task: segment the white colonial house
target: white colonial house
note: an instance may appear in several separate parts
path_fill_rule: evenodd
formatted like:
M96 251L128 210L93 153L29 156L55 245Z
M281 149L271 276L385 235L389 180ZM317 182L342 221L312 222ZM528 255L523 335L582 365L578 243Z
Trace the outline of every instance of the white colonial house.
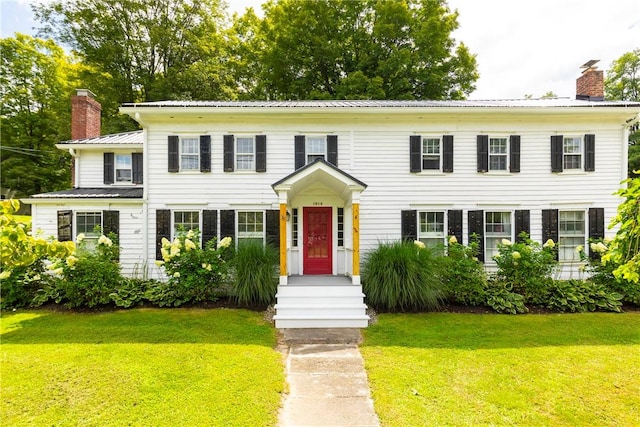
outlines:
M564 276L578 273L577 245L587 246L590 238L614 236L607 226L621 201L615 194L626 177L628 128L639 117L640 103L610 102L602 99L602 72L591 67L578 80L578 99L463 101L304 101L202 102L174 101L126 104L120 110L140 123L142 131L113 135L91 134L101 108L88 90L79 91L73 100L74 139L57 145L74 157L74 182L71 190L35 195L25 202L32 204L33 227L62 240L74 240L80 232L90 237L96 224L119 234L123 273L162 278L162 271L156 266L162 237L172 239L179 227L200 229L204 241L230 236L237 242L248 239L275 244L280 250L279 284L275 318L277 327L365 327L367 323L359 270L363 255L381 242L403 239L421 240L427 245L446 244L451 234L465 244L473 233L481 239L480 259L490 268L500 239L514 240L523 230L539 243L551 239L559 243L559 258Z

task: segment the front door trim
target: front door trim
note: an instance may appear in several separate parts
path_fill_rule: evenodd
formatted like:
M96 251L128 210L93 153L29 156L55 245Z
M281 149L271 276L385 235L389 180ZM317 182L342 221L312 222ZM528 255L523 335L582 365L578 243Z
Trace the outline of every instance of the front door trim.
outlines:
M308 275L329 274L333 274L333 207L303 207L303 274Z

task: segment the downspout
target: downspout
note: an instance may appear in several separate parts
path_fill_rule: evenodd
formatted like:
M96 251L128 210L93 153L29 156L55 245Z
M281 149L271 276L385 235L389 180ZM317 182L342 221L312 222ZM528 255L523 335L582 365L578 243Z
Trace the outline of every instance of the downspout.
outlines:
M71 180L72 188L77 188L76 183L76 169L79 156L74 149L75 148L69 148L68 151L72 158L71 161Z

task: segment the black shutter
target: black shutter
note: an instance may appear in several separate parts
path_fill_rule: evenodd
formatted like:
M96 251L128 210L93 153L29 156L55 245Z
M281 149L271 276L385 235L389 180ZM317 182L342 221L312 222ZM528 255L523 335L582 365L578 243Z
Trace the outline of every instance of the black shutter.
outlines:
M168 172L179 172L180 167L179 144L179 137L171 134L168 138Z
M589 208L589 241L594 240L603 239L605 234L604 208ZM589 249L589 254L590 258L595 259L599 258L600 254Z
M162 249L162 238L171 239L171 210L159 209L156 212L156 260L162 260L161 247Z
M201 234L202 240L202 247L204 248L209 241L217 237L217 210L203 210L202 215L203 215L202 230Z
M103 155L103 164L104 184L114 184L114 153L109 153L105 152Z
M477 135L477 172L486 172L489 170L488 165L488 150L489 140L488 135Z
M107 236L109 233L113 233L119 236L119 211L115 211L105 210L103 212L103 216L102 233Z
M267 146L267 142L266 135L255 135L256 153L256 172L266 172L267 168L267 152L266 154Z
M143 184L143 153L132 153L132 180L133 184Z
M305 135L296 135L294 138L295 162L295 168L296 170L302 167L306 164L305 153Z
M220 235L221 239L226 237L230 237L235 240L235 210L220 210ZM235 245L235 241L233 242Z
M563 135L555 135L551 137L551 172L563 172Z
M522 242L523 240L520 235L521 233L525 232L529 238L530 236L530 210L515 210L515 242Z
M234 172L234 135L224 135L223 140L223 164L224 172Z
M338 135L327 135L327 161L337 167L338 165Z
M412 241L417 239L417 210L402 210L401 213L401 237L403 240Z
M543 243L550 239L555 243L557 248L559 238L558 223L558 209L548 209L546 210L542 210L542 237ZM556 250L556 261L558 258L558 253Z
M453 173L453 147L454 139L453 135L444 135L442 140L443 142L443 172L448 173Z
M275 249L279 250L280 240L280 214L279 210L266 210L266 219L265 223L266 233L266 244L272 245Z
M587 134L584 136L585 146L585 157L584 170L592 172L595 171L595 134Z
M72 223L73 219L73 212L70 210L62 210L57 212L57 220L58 238L57 240L61 242L66 241L73 241L73 227Z
M422 168L421 138L422 137L418 135L410 136L410 172L414 173L421 172Z
M200 135L200 172L211 172L211 135Z
M484 263L484 212L481 210L474 210L468 212L468 229L469 227L468 245L472 242L474 238L478 238L478 250L477 259Z
M463 214L462 210L450 210L447 212L448 234L450 236L455 236L458 242L461 244L463 243L462 239L463 223Z
M510 172L514 173L516 172L520 172L520 161L521 141L521 137L518 135L511 135L510 138Z

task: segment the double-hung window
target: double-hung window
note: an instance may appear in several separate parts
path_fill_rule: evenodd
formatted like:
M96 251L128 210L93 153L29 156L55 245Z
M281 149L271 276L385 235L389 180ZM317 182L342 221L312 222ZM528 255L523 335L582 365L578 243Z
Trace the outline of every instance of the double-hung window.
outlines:
M494 256L498 254L498 245L503 239L512 240L512 225L511 212L485 212L485 260L492 260Z
M244 136L236 137L236 170L246 170L250 171L255 170L255 148L254 137L250 136L246 137Z
M259 242L260 244L264 244L265 231L264 224L264 212L260 211L239 211L237 214L238 223L237 242L238 246L239 246L245 243L254 242Z
M131 154L115 154L115 181L118 183L132 183L132 158Z
M180 170L186 171L187 170L200 170L200 158L199 156L200 152L199 137L182 137L180 143Z
M200 230L200 211L173 211L173 234L174 238L182 233L187 233L192 230L192 231L196 231Z
M97 244L98 239L102 232L102 211L96 211L94 212L76 212L76 239L78 235L83 234L86 248L93 249Z
M441 142L440 138L425 137L422 141L422 170L439 170L441 162Z
M326 138L323 136L308 136L306 139L306 149L307 163L311 163L317 159L321 159L325 160L327 152Z
M445 244L445 216L443 211L427 211L419 213L419 234L418 239L425 244L426 247L433 248L438 248Z
M576 251L576 247L585 245L586 238L585 229L585 211L558 211L558 256L559 260L568 262L579 261L579 255Z
M489 171L507 171L507 165L508 145L507 138L489 138Z
M566 169L578 169L578 170L582 168L582 139L579 137L563 137L563 168Z

